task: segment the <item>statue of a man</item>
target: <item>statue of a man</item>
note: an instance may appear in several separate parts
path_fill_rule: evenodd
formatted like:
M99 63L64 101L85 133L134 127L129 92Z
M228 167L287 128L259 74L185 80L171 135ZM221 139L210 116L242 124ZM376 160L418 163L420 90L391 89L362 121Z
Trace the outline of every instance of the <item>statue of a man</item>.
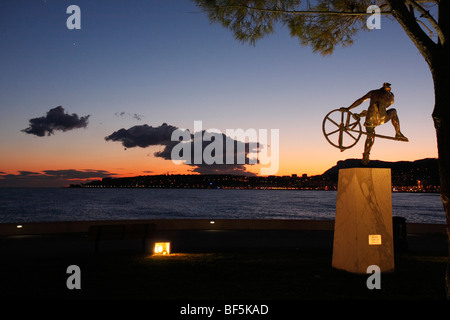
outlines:
M394 95L391 91L391 84L385 82L381 88L369 92L365 95L354 102L351 106L345 109L350 110L358 106L366 100L370 99L368 110L365 110L359 114L354 114L355 118L366 117L364 125L366 127L367 135L362 162L365 165L369 163L369 154L374 142L375 127L385 123L391 120L396 132L396 139L404 141L409 141L400 131L400 126L397 114L396 109L385 110L394 103Z

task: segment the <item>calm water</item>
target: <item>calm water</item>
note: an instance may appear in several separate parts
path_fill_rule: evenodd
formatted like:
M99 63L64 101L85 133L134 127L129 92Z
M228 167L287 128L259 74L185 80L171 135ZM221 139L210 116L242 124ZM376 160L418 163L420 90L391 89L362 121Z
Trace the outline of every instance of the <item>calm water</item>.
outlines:
M330 191L276 190L216 190L194 189L80 189L59 188L45 189L0 189L0 223L10 222L15 223L53 221L109 220L130 219L177 219L181 218L226 219L304 219L330 220L335 218L336 192ZM433 223L445 223L445 215L439 194L392 193L393 215L405 217L408 222Z

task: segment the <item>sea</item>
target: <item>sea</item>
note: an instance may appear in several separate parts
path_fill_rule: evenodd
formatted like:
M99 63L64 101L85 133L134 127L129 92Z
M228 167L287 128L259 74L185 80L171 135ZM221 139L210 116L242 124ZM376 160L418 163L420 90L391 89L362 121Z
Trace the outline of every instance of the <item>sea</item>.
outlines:
M331 220L335 218L336 199L337 191L296 190L179 189L139 188L0 188L0 223L113 220L166 219L290 219ZM445 224L445 214L439 193L406 193L392 192L392 204L393 216L405 217L407 223Z

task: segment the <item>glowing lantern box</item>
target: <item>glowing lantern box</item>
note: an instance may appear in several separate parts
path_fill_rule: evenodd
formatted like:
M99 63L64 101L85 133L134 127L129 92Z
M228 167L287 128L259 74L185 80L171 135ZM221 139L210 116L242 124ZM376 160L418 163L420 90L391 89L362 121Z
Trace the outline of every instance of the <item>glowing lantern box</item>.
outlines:
M170 242L156 242L154 248L154 254L159 255L165 255L170 254Z

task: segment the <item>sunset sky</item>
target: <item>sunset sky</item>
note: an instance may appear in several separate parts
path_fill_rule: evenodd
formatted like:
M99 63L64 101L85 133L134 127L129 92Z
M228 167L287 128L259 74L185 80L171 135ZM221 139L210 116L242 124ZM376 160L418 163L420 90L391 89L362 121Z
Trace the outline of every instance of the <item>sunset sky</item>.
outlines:
M391 82L402 131L409 143L377 139L371 153L371 159L390 161L409 160L437 157L436 137L431 116L434 100L433 84L428 66L411 41L397 23L382 17L380 30L358 32L354 46L338 49L330 56L324 57L301 45L283 27L253 46L238 42L230 31L209 22L207 16L189 0L140 0L132 1L62 0L30 1L2 0L0 4L0 161L0 186L62 186L90 179L138 175L190 173L196 167L175 163L154 154L165 149L162 145L126 147L119 141L105 139L121 129L167 126L194 130L194 121L202 121L203 129L216 129L224 133L228 129L279 130L279 169L277 175L305 174L312 175L321 174L340 160L362 157L365 135L353 148L342 153L326 141L322 133L322 122L327 112L340 107L347 107L370 90L379 88L383 82ZM54 117L69 114L64 118L79 126L66 131L54 129L52 134L37 135L30 120L43 121L52 108ZM77 4L81 10L81 29L69 30L66 25L68 5ZM389 123L377 128L377 133L394 136L394 127ZM247 165L247 171L260 175L259 165ZM367 102L353 111L360 112L368 106ZM272 147L277 143L268 137Z

